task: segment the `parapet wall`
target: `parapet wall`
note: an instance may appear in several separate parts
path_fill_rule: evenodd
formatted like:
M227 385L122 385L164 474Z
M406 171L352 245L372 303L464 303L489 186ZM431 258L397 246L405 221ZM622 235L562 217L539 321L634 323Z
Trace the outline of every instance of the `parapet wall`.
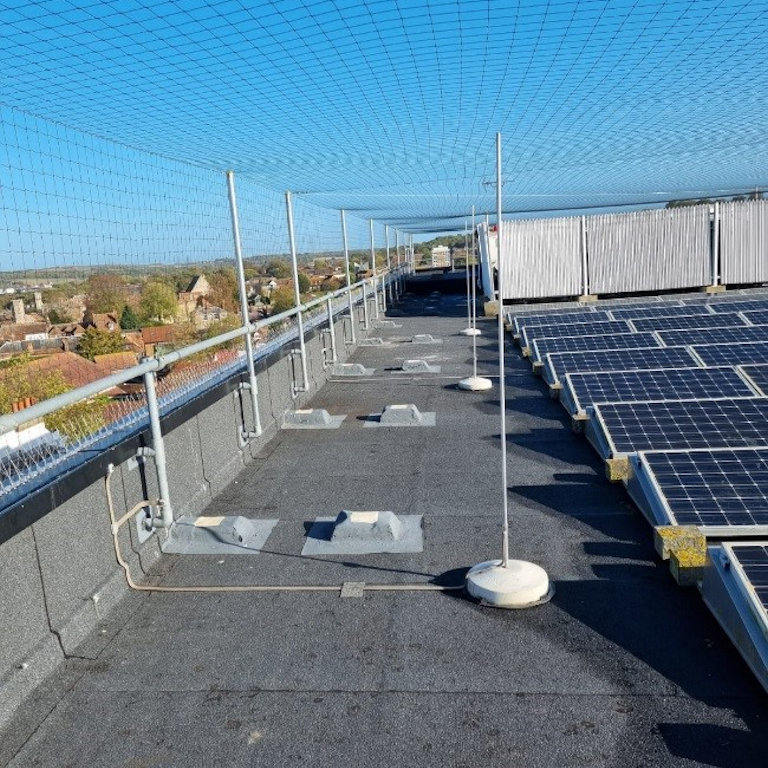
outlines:
M116 561L110 527L105 480L112 464L111 485L116 519L142 500L158 497L155 469L151 458L134 461L138 449L150 443L148 428L95 457L25 498L3 516L0 533L0 728L6 725L26 696L65 659L72 656L94 657L113 635L108 616L111 609L129 593L123 574ZM241 373L187 402L162 419L170 497L175 516L198 514L224 489L278 431L284 412L305 403L327 379L322 333L314 330L306 336L310 390L293 400L294 366L301 368L289 352L293 344L256 363L262 435L244 444L239 434L244 421L250 422L248 397L241 399L238 385L248 377ZM136 526L129 522L120 531L122 551L135 575L146 572L160 557L159 532L140 545ZM353 349L344 340L350 318L338 318L334 325L338 358L343 362ZM91 634L99 626L103 632Z

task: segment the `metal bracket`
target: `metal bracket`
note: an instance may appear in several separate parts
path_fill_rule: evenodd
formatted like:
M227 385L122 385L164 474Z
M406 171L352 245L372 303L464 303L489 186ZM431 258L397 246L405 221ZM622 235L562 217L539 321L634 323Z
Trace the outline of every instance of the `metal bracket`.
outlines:
M127 460L127 465L128 471L132 471L143 465L146 457L155 457L155 451L150 447L139 447L134 455Z

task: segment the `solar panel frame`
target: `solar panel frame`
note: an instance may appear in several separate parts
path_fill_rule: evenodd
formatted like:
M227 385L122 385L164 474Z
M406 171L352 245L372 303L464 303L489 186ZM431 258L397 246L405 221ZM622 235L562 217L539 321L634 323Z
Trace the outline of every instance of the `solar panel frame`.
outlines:
M591 406L587 437L604 459L624 457L641 451L674 450L690 450L702 448L768 447L768 398L757 395L740 397L727 397L595 403Z
M658 317L666 317L677 314L682 315L698 315L707 316L712 314L705 306L699 308L699 305L689 306L682 305L678 306L663 306L643 308L618 308L610 311L611 319L615 320L622 319L634 319Z
M735 311L741 312L758 311L762 311L768 309L768 297L761 299L734 298L728 301L716 302L709 303L711 310L714 314L720 314Z
M739 313L724 313L720 315L691 315L651 318L636 318L627 320L635 331L640 332L692 329L697 329L739 327L748 327L748 324Z
M768 325L768 301L766 301L765 308L761 309L743 310L740 313L750 325Z
M531 359L540 362L545 354L558 352L619 349L629 349L647 347L662 347L652 333L629 333L588 336L563 336L535 339L531 347Z
M727 343L704 345L690 345L690 349L696 358L705 367L720 367L728 365L735 366L743 366L751 364L761 364L768 363L768 344L760 341L755 342Z
M726 538L746 535L755 536L768 536L768 496L760 487L768 489L768 447L728 448L656 451L641 451L629 457L631 470L625 482L630 495L652 525L695 525L705 536ZM674 480L683 477L691 480L686 484ZM745 480L748 461L751 475ZM744 467L746 472L738 473L738 467ZM759 482L751 478L757 474Z
M721 546L728 560L730 572L736 576L740 591L743 598L747 603L753 616L761 622L764 636L768 636L768 541L752 541L748 542L722 542Z
M548 338L574 335L574 330L583 333L588 333L592 335L599 333L632 332L626 321L597 321L591 322L535 326L524 326L520 338L521 346L530 348L536 338ZM562 329L562 333L557 332Z
M768 396L768 362L762 364L740 365L735 367L750 385L759 393Z
M701 362L691 354L689 347L661 347L656 346L621 350L595 350L587 352L565 353L547 353L543 361L543 375L546 382L554 387L560 387L560 377L569 372L579 372L617 370L643 370L651 368L676 367L691 367ZM567 370L562 370L562 364L568 362L567 354L575 359L577 355L584 364L591 367ZM656 365L652 362L654 358L667 358L670 365ZM615 362L606 363L614 358ZM673 364L672 359L678 361Z
M725 343L732 344L748 342L763 342L768 341L768 325L750 326L746 325L719 329L712 328L698 329L657 331L656 335L666 346L678 346L685 345L696 346L706 344L711 345L719 343Z
M530 325L541 325L550 324L556 322L592 322L598 320L609 320L608 313L604 311L598 311L591 308L580 310L552 310L548 312L520 315L510 314L510 324L517 335L521 334L523 327Z
M701 366L692 365L685 368L655 368L624 371L620 370L567 373L564 377L560 400L572 416L586 414L588 407L597 402L632 402L659 399L675 399L670 395L679 393L685 387L685 399L721 396L726 397L749 396L763 394L734 366L706 368ZM666 391L670 393L669 397L648 394L649 390L653 392ZM604 394L594 397L590 390L599 390ZM638 397L632 395L639 390L646 395ZM707 383L697 388L696 381Z

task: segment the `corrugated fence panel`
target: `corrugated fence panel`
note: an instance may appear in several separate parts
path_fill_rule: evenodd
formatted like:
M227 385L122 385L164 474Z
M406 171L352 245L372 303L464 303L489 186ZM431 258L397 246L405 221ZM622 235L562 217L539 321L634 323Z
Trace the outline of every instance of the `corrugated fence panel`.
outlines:
M502 239L504 278L504 299L574 296L581 294L580 219L575 217L508 221L503 223Z
M587 217L587 242L589 289L590 294L604 294L660 290L709 285L711 278L709 205L701 205L630 213L596 215Z
M756 201L730 202L720 204L720 257L722 282L726 285L732 285L748 283L768 282L768 201L764 200Z

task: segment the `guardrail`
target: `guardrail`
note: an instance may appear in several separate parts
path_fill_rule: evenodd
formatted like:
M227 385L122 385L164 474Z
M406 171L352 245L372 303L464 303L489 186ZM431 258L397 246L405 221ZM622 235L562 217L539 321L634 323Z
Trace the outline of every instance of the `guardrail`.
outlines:
M248 380L243 387L250 390L252 429L242 431L243 444L261 434L255 371L242 350L201 360L200 356L239 340L250 340L266 331L274 334L266 341L245 345L253 361L262 359L299 339L302 375L300 383L293 382L292 397L310 389L303 338L307 331L326 325L331 339L327 364L337 360L334 320L345 313L350 317L350 345L356 341L355 309L362 304L362 326L366 331L371 325L371 303L375 316L400 294L407 268L401 267L352 284L281 313L234 329L202 341L142 361L138 364L12 413L0 416L0 436L27 425L50 419L56 414L75 409L114 388L129 385L134 391L122 400L104 405L105 417L92 424L84 416L69 436L59 430L45 431L45 439L0 453L0 513L40 485L85 461L85 451L92 454L116 444L149 424L164 516L157 525L168 525L173 520L168 492L160 418L183 403L247 369ZM185 361L188 365L185 371L158 379L158 375Z

